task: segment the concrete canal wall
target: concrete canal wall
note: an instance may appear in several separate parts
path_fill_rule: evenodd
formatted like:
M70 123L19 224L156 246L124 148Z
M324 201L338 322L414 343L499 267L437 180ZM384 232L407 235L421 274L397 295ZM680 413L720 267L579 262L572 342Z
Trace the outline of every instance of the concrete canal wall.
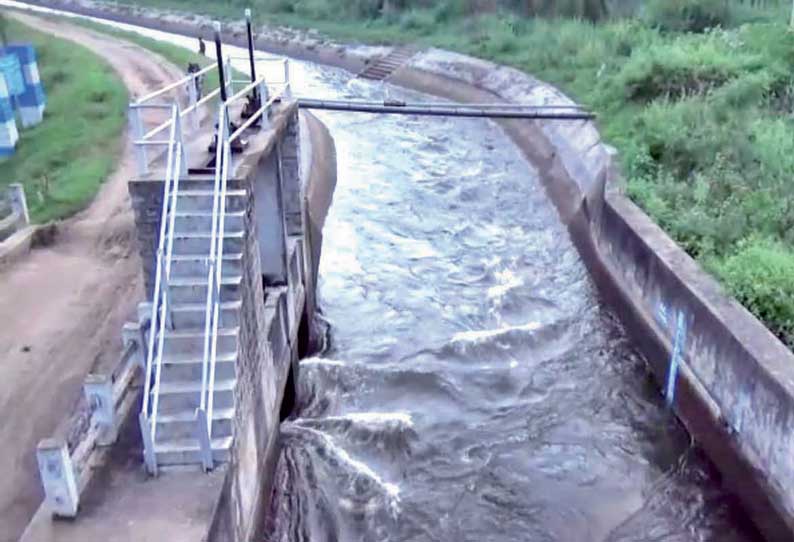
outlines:
M769 540L788 540L794 536L794 367L794 355L751 314L722 292L718 284L621 192L616 153L601 141L595 124L587 122L566 123L503 121L501 125L539 170L549 195L558 209L604 298L611 304L645 356L661 387L674 393L673 405L678 416L724 475L725 482L739 496L754 521ZM573 104L571 100L557 90L517 70L441 50L422 51L392 76L390 82L462 102L500 101L545 104ZM306 39L272 38L272 33L257 36L258 48L358 71L386 48L348 47ZM47 5L105 18L193 36L203 31L209 20L196 16L161 15L144 9L62 0ZM243 34L233 25L228 42L243 44ZM667 387L671 367L678 367L673 386Z

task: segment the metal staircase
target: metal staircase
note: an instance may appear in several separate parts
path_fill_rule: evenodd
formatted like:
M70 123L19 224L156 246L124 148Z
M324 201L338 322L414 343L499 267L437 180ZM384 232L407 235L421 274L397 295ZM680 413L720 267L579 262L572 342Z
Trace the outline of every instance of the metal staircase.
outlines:
M174 108L166 169L165 188L152 313L153 331L150 335L143 406L140 416L147 469L154 475L162 465L201 464L206 471L228 459L232 444L241 295L246 190L228 186L230 148L226 108L222 104L218 120L218 144L215 175L187 175L181 138L178 108Z

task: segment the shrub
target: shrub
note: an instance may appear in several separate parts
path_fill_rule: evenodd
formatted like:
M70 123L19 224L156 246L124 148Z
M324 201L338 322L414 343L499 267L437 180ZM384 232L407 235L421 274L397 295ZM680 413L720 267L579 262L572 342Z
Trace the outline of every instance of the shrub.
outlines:
M679 31L702 32L709 28L731 26L733 22L733 11L730 3L723 0L650 0L645 6L645 16L648 23L666 31Z
M739 301L761 320L790 347L794 346L794 253L787 247L778 242L761 238L755 238L741 243L737 252L721 261L712 263L711 267L727 288Z
M764 68L764 59L759 55L746 51L730 39L728 34L721 32L713 32L705 37L681 36L674 40L636 51L624 65L617 79L627 98L640 101L649 101L660 97L679 98L693 94L702 94L722 85L741 73L753 72Z

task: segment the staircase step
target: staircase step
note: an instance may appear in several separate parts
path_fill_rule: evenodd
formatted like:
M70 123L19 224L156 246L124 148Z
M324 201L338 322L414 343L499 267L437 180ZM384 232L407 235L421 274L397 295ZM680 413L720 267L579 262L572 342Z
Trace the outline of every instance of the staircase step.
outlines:
M208 283L206 276L187 276L185 277L173 277L169 282L170 287L196 287L198 286L206 288ZM221 285L239 285L242 281L242 275L224 275L221 279Z
M210 189L187 189L180 190L176 207L179 212L204 211L212 212L213 206L213 202L214 190ZM248 197L246 189L232 189L227 191L227 195L226 208L227 212L232 212L245 211L247 204Z
M201 381L204 368L203 352L182 356L176 359L172 358L164 359L161 379L166 382L175 381ZM215 374L216 380L230 380L236 378L236 361L237 357L235 352L220 352L216 353ZM208 365L207 372L210 369Z
M178 330L166 330L164 349L164 359L168 359L173 356L201 354L203 356L205 345L205 329L203 327L194 329ZM235 327L233 328L219 328L217 335L217 352L221 352L225 353L237 351L238 343L239 328Z
M192 277L204 277L205 281L208 271L208 256L206 253L200 254L173 254L171 262L171 273L172 281L177 278ZM241 275L242 271L242 253L238 252L228 252L224 250L224 254L222 259L223 271L223 276L232 275Z
M181 439L155 443L155 452L158 464L163 465L180 465L197 464L201 463L200 446L197 439ZM230 457L230 452L233 441L232 436L225 437L213 438L211 442L212 453L214 461L224 462L228 461Z
M181 440L197 439L197 423L195 410L186 410L181 412L170 414L158 415L156 436L158 442L166 443ZM235 412L233 408L223 408L217 409L213 407L212 434L213 438L231 437L233 432L232 427Z
M200 379L193 381L183 381L161 382L160 389L158 416L177 413L187 410L194 410L200 407L200 400L202 384ZM216 379L214 390L214 408L234 408L234 391L237 379Z
M193 254L202 253L209 254L212 237L212 232L192 231L178 231L173 234L173 254ZM245 236L245 232L241 230L237 231L225 231L223 244L224 252L228 251L234 253L242 253Z
M206 303L182 303L171 306L174 325L177 329L184 329L201 327L205 324L206 312ZM220 303L220 325L223 327L235 327L239 326L240 320L240 310L242 306L242 302L238 300L236 301L228 301Z
M213 214L211 210L185 211L177 210L175 218L175 231L210 231L212 226L212 218ZM226 212L225 223L226 230L244 230L245 211Z
M172 277L169 283L169 289L171 296L171 302L175 305L186 303L206 303L207 290L208 284L206 276L188 276L184 277ZM242 283L242 275L228 275L222 276L221 285L221 302L234 301L241 299L241 294L240 290Z

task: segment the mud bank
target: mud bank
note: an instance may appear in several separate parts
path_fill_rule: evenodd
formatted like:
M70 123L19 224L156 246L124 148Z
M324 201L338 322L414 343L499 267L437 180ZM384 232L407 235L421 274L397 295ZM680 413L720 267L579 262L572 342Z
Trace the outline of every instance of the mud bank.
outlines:
M679 417L722 472L726 485L739 496L752 518L769 540L790 539L794 530L794 426L794 356L755 317L723 293L717 283L621 192L614 151L601 141L595 125L583 122L560 124L506 121L500 124L541 173L545 187L559 211L604 298L611 303L645 355L662 388L667 386L670 368L676 366L673 404ZM421 52L392 76L390 82L458 101L500 101L545 104L569 104L574 103L557 90L517 70L446 51L430 50ZM261 49L358 71L371 59L387 53L387 48L347 47L300 32L260 28L256 44ZM192 36L204 32L209 18L156 13L150 10L106 5L83 0L48 2L46 6ZM230 43L243 44L242 24L228 24Z

